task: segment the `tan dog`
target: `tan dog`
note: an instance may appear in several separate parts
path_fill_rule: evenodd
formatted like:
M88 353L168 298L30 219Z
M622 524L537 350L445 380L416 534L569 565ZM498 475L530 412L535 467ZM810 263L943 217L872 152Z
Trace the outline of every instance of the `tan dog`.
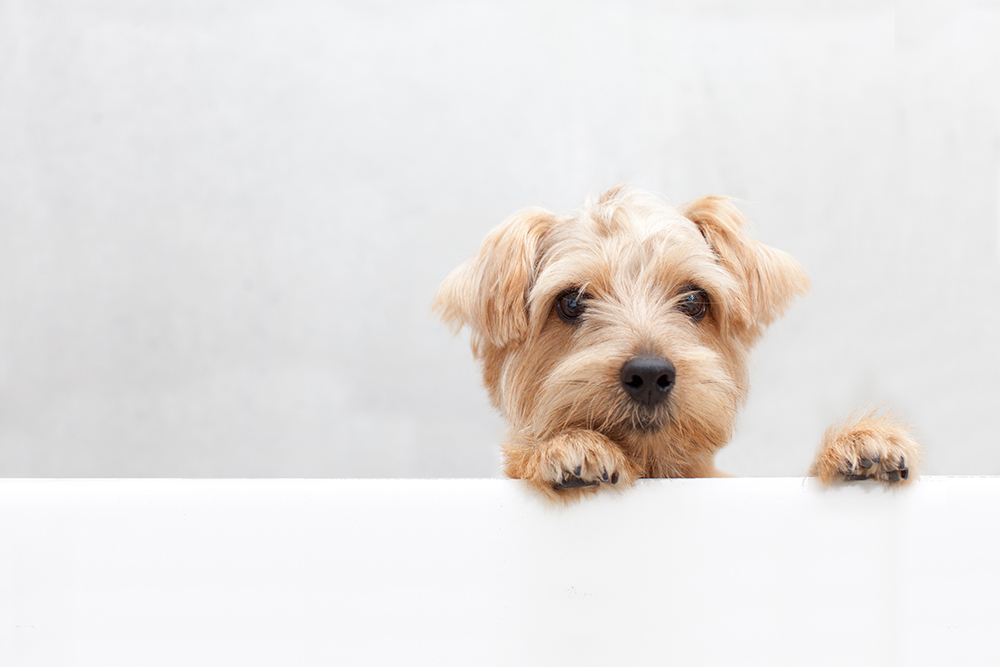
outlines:
M808 278L789 255L747 237L744 217L725 198L707 197L676 210L651 196L619 186L570 216L557 216L540 209L521 210L488 235L478 253L451 273L439 290L433 307L452 327L470 326L473 354L481 361L484 380L492 401L509 422L509 434L504 449L506 475L527 480L553 498L568 499L608 485L627 485L641 477L723 477L714 464L714 455L731 437L737 411L746 398L748 354L766 326L779 317L794 297L808 291ZM888 483L907 482L921 452L904 427L887 416L873 412L827 432L811 473L824 481L874 479Z

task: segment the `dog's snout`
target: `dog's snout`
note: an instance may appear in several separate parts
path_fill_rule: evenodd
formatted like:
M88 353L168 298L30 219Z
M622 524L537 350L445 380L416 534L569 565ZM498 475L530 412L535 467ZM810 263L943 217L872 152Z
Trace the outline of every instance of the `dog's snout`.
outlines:
M671 362L663 357L652 355L641 355L633 358L624 364L621 371L621 383L632 399L639 403L648 406L653 406L666 399L674 385L676 374L675 368Z

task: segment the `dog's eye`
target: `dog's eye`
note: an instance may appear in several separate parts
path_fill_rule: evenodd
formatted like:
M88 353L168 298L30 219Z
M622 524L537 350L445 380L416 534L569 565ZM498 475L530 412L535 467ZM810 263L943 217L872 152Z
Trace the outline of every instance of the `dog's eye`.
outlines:
M680 297L678 306L679 310L691 318L695 321L699 321L705 317L708 312L710 304L710 300L708 294L702 289L692 286L684 287L684 291Z
M577 320L583 313L585 309L585 295L580 289L572 289L564 292L557 298L556 305L557 312L564 321L573 322Z

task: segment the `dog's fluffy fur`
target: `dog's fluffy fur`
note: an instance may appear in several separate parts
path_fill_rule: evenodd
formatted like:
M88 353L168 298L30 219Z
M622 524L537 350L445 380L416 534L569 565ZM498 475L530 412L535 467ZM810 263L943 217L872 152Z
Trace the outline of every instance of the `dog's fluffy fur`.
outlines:
M618 186L569 216L558 216L539 208L519 211L487 236L478 253L450 274L438 292L433 308L455 329L467 324L490 398L510 424L504 451L506 475L525 479L552 498L569 499L605 486L626 486L639 477L720 477L713 456L731 437L737 411L746 398L748 354L768 324L779 317L793 299L809 289L806 274L790 255L749 238L743 216L725 197L706 197L676 209L647 194ZM920 453L904 425L878 412L860 416L828 431L810 473L825 482L871 478L888 483L907 481ZM661 386L643 399L627 385L625 365L634 360L652 360Z

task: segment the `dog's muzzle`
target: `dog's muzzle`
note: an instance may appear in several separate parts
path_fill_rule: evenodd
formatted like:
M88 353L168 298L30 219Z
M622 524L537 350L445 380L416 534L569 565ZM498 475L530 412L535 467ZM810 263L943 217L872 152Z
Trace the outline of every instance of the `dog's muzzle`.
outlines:
M665 401L674 385L676 377L676 370L672 363L666 358L655 355L638 355L625 363L621 370L621 382L624 389L634 401L644 406L652 408Z

